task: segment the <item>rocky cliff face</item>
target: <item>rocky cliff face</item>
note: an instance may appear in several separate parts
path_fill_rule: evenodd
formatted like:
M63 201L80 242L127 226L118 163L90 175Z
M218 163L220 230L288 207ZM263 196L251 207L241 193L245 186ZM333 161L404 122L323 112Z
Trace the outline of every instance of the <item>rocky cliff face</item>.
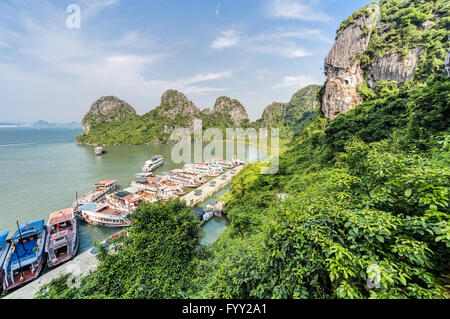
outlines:
M160 106L156 109L159 114L172 120L176 119L177 117L184 116L193 117L199 114L200 110L196 107L194 103L187 98L184 94L176 90L167 90L162 96Z
M208 109L204 111L205 114L224 113L229 114L235 126L239 126L244 122L249 120L247 112L243 106L238 100L234 99L224 96L217 98L212 112Z
M380 58L376 58L374 62L368 67L368 75L366 79L367 83L370 88L376 89L376 83L379 81L388 80L403 83L412 79L414 74L414 69L418 62L420 55L424 48L416 48L411 50L407 56L403 58L400 53L390 51L384 56Z
M124 101L114 96L104 96L99 99L92 104L89 111L84 117L81 123L85 134L89 133L92 126L95 122L103 121L108 122L115 120L124 118L132 114L137 114L134 108Z
M274 102L265 107L262 117L262 121L264 126L277 126L281 123L285 116L288 105L287 103L278 102Z
M369 43L372 30L379 22L380 9L378 4L371 4L367 8L361 15L355 19L354 23L349 25L340 33L326 59L325 63L325 67L327 74L327 79L325 91L322 102L323 111L326 117L332 120L340 114L349 110L363 101L362 97L357 90L357 86L363 83L364 79L364 73L361 65L361 61L354 58L359 54L363 53L367 50Z
M319 106L319 102L317 98L317 95L321 87L317 85L310 85L297 91L292 97L289 103L274 102L266 107L263 113L262 120L264 126L283 127L281 126L287 127L295 125L300 121L301 121L305 113L318 111Z
M364 97L358 92L367 88L378 94L377 83L381 81L393 81L401 84L410 81L416 83L424 82L431 74L444 73L444 63L448 48L445 14L446 9L441 0L431 2L416 0L405 0L393 1L381 0L357 11L341 24L334 44L325 61L325 67L327 79L322 97L322 107L324 115L331 120L335 119L339 114L347 112L364 101Z

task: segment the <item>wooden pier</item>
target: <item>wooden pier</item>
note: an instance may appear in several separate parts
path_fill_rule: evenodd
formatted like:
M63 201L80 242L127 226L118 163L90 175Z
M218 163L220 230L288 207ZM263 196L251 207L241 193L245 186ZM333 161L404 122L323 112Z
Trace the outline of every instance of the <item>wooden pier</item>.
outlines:
M232 169L230 169L225 173L224 173L210 181L192 191L181 198L181 200L184 200L188 206L193 207L198 204L204 201L229 184L234 176L238 174L240 170L244 169L244 165L239 165ZM202 190L201 194L197 195L196 192L198 193L199 190Z

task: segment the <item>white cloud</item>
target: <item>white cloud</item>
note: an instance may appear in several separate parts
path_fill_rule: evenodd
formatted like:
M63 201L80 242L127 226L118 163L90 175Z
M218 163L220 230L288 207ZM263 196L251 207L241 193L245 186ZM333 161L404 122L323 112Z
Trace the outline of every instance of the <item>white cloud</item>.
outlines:
M233 30L228 30L230 31L226 31L222 32L220 36L215 39L211 46L214 49L220 50L226 48L237 46L239 42L240 37L239 33L238 33Z
M300 88L304 87L308 85L318 83L311 76L305 75L299 75L295 76L284 76L282 81L279 83L273 86L274 89L278 89L292 87Z
M225 72L215 73L200 74L193 77L185 80L184 82L187 84L197 83L202 82L224 78L228 78L232 75L230 71L223 71Z
M283 42L279 43L272 43L266 44L252 43L245 49L249 52L253 53L268 54L277 55L284 58L300 58L313 55L314 54L306 50L295 45L295 43L290 43Z
M332 20L332 18L326 14L308 4L303 0L270 0L267 6L266 10L268 15L272 17L278 18L289 19L295 19L307 21L327 22Z
M286 30L282 28L278 28L276 32L271 33L267 34L259 34L256 38L260 40L265 40L267 41L272 40L295 39L299 39L314 40L330 44L334 43L334 39L328 37L323 34L321 30L315 29L308 29L306 28L302 29L298 29L294 31Z
M121 1L119 0L86 0L82 1L82 3L89 7L94 8L98 8L107 7L118 4Z

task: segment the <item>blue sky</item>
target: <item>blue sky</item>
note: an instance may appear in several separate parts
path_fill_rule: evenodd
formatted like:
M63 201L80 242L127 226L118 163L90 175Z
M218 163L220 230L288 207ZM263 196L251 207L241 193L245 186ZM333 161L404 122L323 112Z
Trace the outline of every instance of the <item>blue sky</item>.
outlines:
M238 99L246 108L252 120L260 118L264 107L275 101L285 102L299 89L311 83L323 84L323 62L334 41L336 30L342 20L372 0L220 0L145 0L56 0L52 1L14 0L0 0L0 121L33 121L41 119L56 122L79 121L95 100L103 95L115 95L131 104L140 115L159 105L161 96L166 89L179 89L201 109L213 106L216 98L223 95ZM70 14L66 10L69 4L78 4L81 10L81 29L68 29L66 21Z

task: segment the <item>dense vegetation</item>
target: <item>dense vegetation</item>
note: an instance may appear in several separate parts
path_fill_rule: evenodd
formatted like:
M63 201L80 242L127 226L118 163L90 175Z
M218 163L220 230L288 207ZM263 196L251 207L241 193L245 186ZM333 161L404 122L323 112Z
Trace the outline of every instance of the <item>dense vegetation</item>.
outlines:
M448 124L450 79L438 76L426 84L408 91L401 90L391 95L367 102L330 123L321 115L303 129L291 148L282 155L277 175L259 175L261 163L250 164L233 179L231 191L224 196L231 225L210 250L199 245L200 229L191 211L179 202L141 206L134 218L129 237L121 245L118 254L107 254L103 249L99 271L83 279L81 288L68 288L64 277L41 289L39 296L45 298L171 298L192 297L217 298L448 298L450 246L449 206L448 202L450 177L450 137Z
M201 236L200 222L194 218L191 209L179 201L173 201L166 204L141 205L137 211L132 215L133 224L126 239L118 238L119 242L116 253L109 253L104 245L100 245L99 256L100 266L92 275L83 278L79 287L67 287L67 276L55 280L52 284L43 287L37 297L44 298L182 298L188 296L192 289L192 279L196 274L196 262L202 254L202 249L199 245Z
M191 128L193 118L202 120L203 129L216 128L222 130L224 137L226 128L232 128L236 126L230 114L229 110L233 108L241 109L244 114L245 110L238 100L233 100L227 97L219 97L217 101L225 102L225 106L217 110L199 112L194 116L183 111L191 101L181 99L182 106L176 105L169 99L155 109L141 116L124 112L123 107L117 107L107 116L96 114L87 114L83 120L91 123L89 134L82 134L77 137L77 142L89 144L129 144L133 145L142 144L167 143L174 142L169 139L174 128ZM268 108L263 114L263 118L254 122L249 122L247 118L239 126L245 129L249 128L272 127L280 128L283 138L292 138L292 127L297 127L294 132L312 121L315 117L319 107L319 103L316 97L321 86L311 85L297 91L292 97L289 103L274 103L274 105L283 107ZM178 112L175 117L170 118L170 111Z
M417 68L417 79L404 85L389 81L378 81L376 92L364 85L359 88L367 101L330 122L319 111L308 110L290 122L289 129L294 137L289 149L281 155L279 171L274 175L261 175L260 170L264 163L251 163L233 179L231 189L223 198L231 225L211 248L199 245L200 229L192 212L178 201L152 205L142 205L135 216L128 240L120 240L118 254L109 254L103 248L100 255L101 265L95 273L83 279L81 288L68 288L64 277L41 289L39 296L43 298L180 298L184 297L205 298L450 298L450 213L449 208L450 156L450 80L443 72L445 23L449 9L447 1L404 1L382 0L381 21L387 30L371 43L366 62L393 48L400 50L424 46L426 50ZM430 28L419 28L431 17L439 17ZM361 10L344 23L344 28L366 11ZM281 115L287 108L279 108L276 114ZM264 125L261 121L247 125Z
M448 187L450 181L448 121L441 117L449 112L449 79L439 78L425 86L388 98L366 103L331 123L321 116L305 129L293 148L283 155L278 175L258 175L260 164L249 165L234 181L231 190L226 196L227 209L232 225L216 244L213 261L208 264L213 275L206 280L202 295L207 297L238 298L438 298L449 296L445 286L449 274L450 238ZM405 111L402 121L392 121L392 114L386 109L371 117L366 117L374 108L374 104ZM381 287L371 290L366 283L368 278L376 279L378 273ZM338 127L349 134L336 134Z
M389 53L399 53L403 59L410 53L411 49L421 48L420 56L414 78L412 82L417 83L426 81L430 74L444 74L444 62L447 55L449 31L448 27L450 20L450 3L446 0L380 0L380 23L371 30L367 29L363 31L371 34L368 50L357 57L362 63L364 69L377 59ZM354 24L358 17L365 15L369 16L369 5L354 13L342 23L337 33L338 36L347 26Z
M76 138L79 143L108 144L128 144L135 145L142 144L165 143L170 142L171 131L176 128L185 128L190 127L192 118L188 116L179 115L174 119L169 119L156 111L158 110L153 110L141 116L134 114L118 120L108 121L100 121L92 125L92 128L89 134L82 134ZM210 114L200 114L196 117L202 120L204 129L211 127L222 129L229 127L235 127L229 115L224 112Z

